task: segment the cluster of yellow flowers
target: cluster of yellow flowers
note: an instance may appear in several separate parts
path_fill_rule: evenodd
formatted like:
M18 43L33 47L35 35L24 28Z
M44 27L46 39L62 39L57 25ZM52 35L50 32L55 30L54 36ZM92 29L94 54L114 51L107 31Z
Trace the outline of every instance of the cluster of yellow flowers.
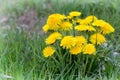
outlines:
M107 22L103 20L99 20L96 16L92 15L89 16L83 19L80 18L81 12L73 11L71 12L70 12L68 16L66 16L61 14L55 13L57 14L51 14L48 18L47 23L43 26L43 30L47 33L51 33L50 34L46 39L45 42L48 46L43 50L43 53L44 57L48 57L54 54L56 50L54 46L55 43L60 44L57 46L67 50L71 54L72 54L76 55L81 53L84 54L91 54L95 55L96 53L96 49L95 45L100 45L106 42L106 40L105 35L110 33L114 32L114 28Z

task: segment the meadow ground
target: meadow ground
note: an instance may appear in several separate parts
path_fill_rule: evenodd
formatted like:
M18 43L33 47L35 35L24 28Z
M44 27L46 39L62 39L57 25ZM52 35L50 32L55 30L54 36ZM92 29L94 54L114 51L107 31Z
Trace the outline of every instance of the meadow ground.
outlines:
M120 0L88 0L56 0L5 0L4 1L0 0L0 53L0 80L120 80L120 49L120 36L119 38L120 32L120 7L119 9ZM46 45L44 41L46 35L43 31L42 28L46 21L49 15L53 13L69 14L70 11L80 11L82 14L81 18L84 18L89 15L95 15L97 18L102 19L108 22L115 28L115 32L109 35L107 35L108 44L103 53L107 53L107 56L102 60L108 67L105 68L105 71L100 72L99 70L97 73L91 75L81 76L81 71L80 73L78 69L77 67L79 66L72 67L74 66L69 66L72 64L67 64L64 66L60 66L62 65L62 61L55 59L48 58L48 59L44 58L42 52ZM54 71L58 70L59 69L58 75ZM58 63L55 63L51 60L54 60ZM101 62L100 66L103 63ZM77 69L78 71L76 74ZM100 70L103 68L99 69Z

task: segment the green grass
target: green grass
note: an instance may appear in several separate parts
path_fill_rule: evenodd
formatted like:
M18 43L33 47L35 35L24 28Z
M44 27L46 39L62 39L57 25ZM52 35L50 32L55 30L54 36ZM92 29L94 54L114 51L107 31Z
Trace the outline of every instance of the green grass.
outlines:
M45 36L46 35L39 35L38 32L40 31L36 30L33 34L30 34L24 31L21 27L17 26L15 22L11 20L11 24L10 22L11 29L3 33L6 35L0 34L0 80L54 80L98 80L120 80L120 67L117 66L120 65L120 57L119 53L115 58L112 54L108 55L109 56L106 60L108 59L110 63L105 63L112 66L108 67L106 73L99 73L98 75L88 76L82 77L80 73L76 73L79 75L73 75L74 71L70 73L69 69L74 68L68 64L65 67L61 68L61 66L55 65L54 61L51 60L53 59L47 59L43 57L42 52L42 51L45 46L44 40ZM108 36L107 39L109 41L109 45L108 46L104 51L110 53L116 52L120 53L120 36L119 38L120 33L119 31L120 25L120 21L119 16L120 12L119 5L120 1L119 0L113 1L108 0L104 1L105 0L100 0L100 2L94 1L92 0L88 2L83 0L81 0L81 2L78 0L72 2L68 1L64 2L64 0L59 1L57 0L51 0L49 3L49 0L29 0L29 2L24 3L25 0L19 0L17 1L19 2L14 5L9 4L4 1L2 10L3 10L2 14L7 12L9 16L15 14L15 18L19 17L20 16L29 8L35 9L37 13L38 19L40 16L44 16L43 22L44 21L45 22L49 14L54 13L62 13L67 14L71 11L75 10L83 12L81 17L83 18L88 15L94 15L98 17L99 19L103 19L109 22L115 29L115 33L111 35ZM54 74L55 69L61 69L61 70L60 74ZM46 4L50 3L51 7L48 8ZM11 76L14 78L8 79L7 79L7 76ZM45 23L41 23L42 26ZM78 68L74 67L77 68L72 70L75 70ZM61 63L58 64L61 65ZM1 5L1 0L0 3Z

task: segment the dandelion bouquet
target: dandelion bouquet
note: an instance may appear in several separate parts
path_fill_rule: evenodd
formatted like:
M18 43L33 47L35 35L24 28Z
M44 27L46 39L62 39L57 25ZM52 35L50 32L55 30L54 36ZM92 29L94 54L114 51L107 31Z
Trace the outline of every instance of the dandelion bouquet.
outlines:
M73 11L74 12L70 12L68 16L56 13L49 16L47 22L43 27L44 32L46 32L47 36L47 37L45 40L46 46L43 51L43 56L50 59L49 63L51 66L50 61L53 61L53 65L57 65L59 66L58 69L55 70L55 74L59 74L63 68L68 65L69 66L68 68L67 66L66 71L70 70L71 71L74 69L72 69L69 68L71 67L76 69L73 71L75 75L78 74L79 71L81 75L89 75L93 73L97 73L98 72L97 70L101 67L97 65L101 63L101 58L106 55L101 52L100 53L100 49L105 49L101 47L103 44L107 42L106 36L111 33L114 32L114 28L107 22L103 20L98 19L96 16L92 15L89 16L85 18L84 19L80 18L81 12Z

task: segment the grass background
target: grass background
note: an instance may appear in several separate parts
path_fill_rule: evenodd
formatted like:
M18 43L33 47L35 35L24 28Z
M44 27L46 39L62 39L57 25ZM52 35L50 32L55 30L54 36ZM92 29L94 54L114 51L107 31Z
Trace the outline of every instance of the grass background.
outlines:
M94 76L86 77L77 76L77 77L71 74L71 76L66 74L68 73L64 71L64 69L60 71L63 73L59 74L53 75L54 74L52 67L47 68L50 64L49 65L49 60L45 59L42 54L42 50L45 46L44 40L45 36L41 29L42 26L44 25L47 18L51 13L56 13L67 14L71 11L77 10L82 12L82 16L81 17L83 18L89 15L94 15L98 17L99 19L103 19L111 24L115 29L115 33L107 37L107 39L109 42L108 51L111 50L111 53L116 53L117 56L109 55L110 56L110 60L112 60L112 65L113 63L117 66L120 65L120 54L119 56L120 50L120 36L119 38L120 32L120 7L119 9L120 0L69 0L20 0L3 0L5 1L0 0L0 16L2 20L3 14L7 19L8 20L0 24L1 28L6 26L7 25L8 25L12 28L8 29L1 29L0 34L0 80L55 80L98 80L120 80L120 76L119 78L120 72L120 68L118 67L114 67L116 68L113 72L113 68L111 66L108 70L108 74L102 75L102 73L98 76L99 75ZM22 24L18 25L16 21L17 21L19 17L23 15L29 9L33 10L37 15L36 16L40 20L36 22L34 26L36 26L32 34L28 31L26 32L23 27L21 27ZM57 66L53 65L51 65L55 67ZM48 64L47 66L45 65ZM47 71L50 70L52 71Z

